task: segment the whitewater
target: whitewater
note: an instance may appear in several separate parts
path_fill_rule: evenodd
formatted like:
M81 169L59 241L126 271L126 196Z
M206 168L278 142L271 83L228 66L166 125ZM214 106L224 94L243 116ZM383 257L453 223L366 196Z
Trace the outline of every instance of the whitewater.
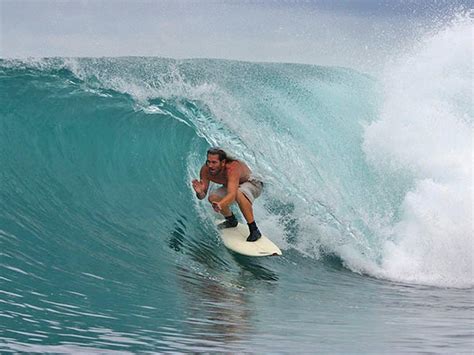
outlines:
M463 18L429 35L387 66L378 78L348 68L282 63L262 63L209 59L182 60L147 57L0 59L0 179L1 301L0 350L38 352L106 352L110 351L247 352L390 352L470 352L473 347L473 193L472 24ZM259 228L283 249L283 256L256 260L232 254L221 244L213 222L216 217L207 202L196 200L190 183L198 174L209 146L220 146L245 161L265 182L265 190L254 206Z

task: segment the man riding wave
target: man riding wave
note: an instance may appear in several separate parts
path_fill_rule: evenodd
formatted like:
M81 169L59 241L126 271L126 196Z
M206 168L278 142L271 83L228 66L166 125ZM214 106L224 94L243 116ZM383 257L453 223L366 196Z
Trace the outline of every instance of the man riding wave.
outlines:
M247 239L250 243L259 239L261 235L254 218L252 205L255 199L260 196L263 189L263 183L252 176L252 173L248 166L242 161L229 157L225 151L219 148L212 148L207 151L207 159L200 171L200 180L194 179L192 185L198 199L202 200L206 197L209 187L209 182L212 182L223 185L222 186L210 192L208 199L215 211L222 214L225 218L225 221L219 225L219 228L232 228L237 226L238 222L230 207L233 202L237 203L248 225L250 234Z

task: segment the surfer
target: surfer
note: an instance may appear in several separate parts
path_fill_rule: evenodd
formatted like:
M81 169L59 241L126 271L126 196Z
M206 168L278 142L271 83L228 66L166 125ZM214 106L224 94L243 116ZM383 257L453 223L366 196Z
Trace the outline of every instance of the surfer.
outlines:
M261 194L263 187L263 183L257 179L253 177L251 171L247 165L241 161L228 156L226 152L219 148L210 148L207 152L207 159L200 171L200 180L194 179L192 185L198 199L202 200L206 197L209 187L209 182L212 182L223 185L222 186L210 192L208 199L215 211L222 214L225 218L225 221L219 224L219 228L232 228L238 225L237 219L230 208L231 204L236 201L247 222L250 233L246 241L253 242L259 239L261 235L254 218L252 205L254 200Z

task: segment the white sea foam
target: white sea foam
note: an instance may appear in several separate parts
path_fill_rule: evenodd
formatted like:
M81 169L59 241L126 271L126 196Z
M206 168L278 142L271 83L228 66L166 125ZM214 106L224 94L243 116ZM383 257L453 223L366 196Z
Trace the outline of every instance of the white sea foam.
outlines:
M402 281L454 287L469 287L474 285L473 258L472 169L473 164L472 85L472 25L470 21L461 19L455 24L426 39L416 50L402 58L388 70L384 79L385 101L378 120L366 128L364 148L368 161L377 168L388 172L407 171L414 179L413 187L406 195L400 207L400 220L389 228L379 268L353 259L349 261L350 267L382 277Z

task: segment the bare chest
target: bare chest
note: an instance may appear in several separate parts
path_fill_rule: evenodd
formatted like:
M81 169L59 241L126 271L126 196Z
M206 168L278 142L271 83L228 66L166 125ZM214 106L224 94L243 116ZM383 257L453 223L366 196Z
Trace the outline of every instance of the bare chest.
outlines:
M220 173L220 174L213 176L209 174L208 176L209 180L215 183L219 184L226 185L228 180L227 171L225 170ZM250 175L250 170L245 164L241 163L240 162L239 171L240 169L239 183L241 184L249 179Z

